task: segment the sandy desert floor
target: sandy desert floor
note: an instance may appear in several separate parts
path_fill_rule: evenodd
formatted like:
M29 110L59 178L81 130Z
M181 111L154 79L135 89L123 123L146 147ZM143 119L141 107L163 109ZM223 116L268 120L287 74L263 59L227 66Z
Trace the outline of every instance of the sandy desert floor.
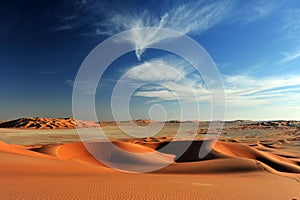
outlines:
M199 130L196 140L192 141L186 151L181 155L177 150L186 145L189 141L185 139L178 139L172 141L173 137L169 134L175 125L167 125L164 133L155 137L148 137L135 139L128 137L124 140L122 133L118 138L116 128L113 124L102 128L111 131L114 146L120 148L122 152L111 148L105 141L91 141L85 143L92 152L100 152L104 161L108 163L121 165L125 163L128 169L136 170L149 167L158 166L163 163L172 162L165 167L156 171L147 173L129 173L110 168L95 158L85 147L76 134L75 129L55 130L0 129L0 139L4 142L0 142L0 199L129 199L292 199L300 199L300 176L299 131L298 127L274 127L267 124L245 125L226 125L221 136L217 142L211 139L203 139L204 126ZM206 156L199 158L200 148L205 145L213 148ZM163 148L172 142L174 148ZM146 153L154 153L155 156L150 156Z

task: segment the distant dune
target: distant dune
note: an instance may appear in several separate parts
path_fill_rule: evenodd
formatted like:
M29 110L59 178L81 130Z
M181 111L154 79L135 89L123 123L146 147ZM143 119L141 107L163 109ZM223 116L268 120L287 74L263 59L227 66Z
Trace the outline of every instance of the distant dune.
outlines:
M133 120L134 123L139 124L149 124L154 122L154 121L147 119L136 119L138 120Z
M114 121L104 121L96 122L84 120L79 120L72 118L49 118L32 117L28 118L21 118L14 120L4 121L0 121L0 128L6 128L39 129L71 129L76 127L79 128L84 128L99 127L101 123L102 125L113 124L117 123ZM300 128L300 121L287 121L283 120L273 121L265 121L257 122L246 120L236 120L234 121L225 121L225 123L232 123L239 124L239 126L234 126L233 129L238 129L240 130L247 129L245 130L262 129L290 128L291 127ZM159 121L155 121L147 119L136 119L138 120L126 121L119 121L119 123L127 123L132 122L143 127L152 123L165 123L169 124L188 123L210 123L208 122L200 121L194 120L196 121L190 121L171 120L163 122ZM208 131L202 131L202 133L200 129L200 135L205 133Z
M0 128L20 128L27 129L25 128L38 129L61 129L76 128L74 127L80 128L84 128L95 127L99 126L99 123L93 122L91 121L79 120L72 118L21 118L15 120L0 122Z
M300 128L300 122L298 121L293 120L289 121L281 120L277 120L275 121L264 121L239 125L241 126L233 127L236 129L246 129L250 130L257 129L270 129L287 128L293 127L296 128Z

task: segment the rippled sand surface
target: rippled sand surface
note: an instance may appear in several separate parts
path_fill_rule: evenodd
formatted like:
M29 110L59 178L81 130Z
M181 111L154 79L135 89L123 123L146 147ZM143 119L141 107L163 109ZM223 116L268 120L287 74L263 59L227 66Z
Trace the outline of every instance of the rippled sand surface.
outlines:
M0 129L0 183L1 199L35 199L39 198L48 199L80 199L84 198L113 199L300 199L300 170L299 127L295 125L271 123L225 123L223 130L208 129L209 124L204 122L199 124L192 123L166 123L161 131L153 135L163 125L159 123L154 124L145 131L129 124L123 124L122 130L115 124L102 124L102 132L97 128L79 129L80 135L85 142L81 141L76 129L37 130L33 129ZM204 149L210 149L202 157L199 153ZM135 173L144 171L148 173ZM171 148L166 147L171 144Z

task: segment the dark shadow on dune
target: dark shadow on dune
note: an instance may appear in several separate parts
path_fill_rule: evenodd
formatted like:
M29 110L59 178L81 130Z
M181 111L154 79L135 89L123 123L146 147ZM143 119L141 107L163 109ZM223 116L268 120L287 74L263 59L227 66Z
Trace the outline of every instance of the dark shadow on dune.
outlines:
M162 142L154 149L162 153L168 154L172 154L176 156L175 158L175 162L192 162L208 160L216 159L221 158L227 158L228 156L222 154L212 149L211 151L207 146L210 144L205 144L204 141L172 141L171 143L169 142ZM207 155L201 158L199 156L200 151L207 151ZM201 147L205 147L203 148L201 150Z
M28 120L24 120L21 118L18 119L9 121L0 123L0 128L6 128L17 127L15 128L21 127L27 124L28 122Z

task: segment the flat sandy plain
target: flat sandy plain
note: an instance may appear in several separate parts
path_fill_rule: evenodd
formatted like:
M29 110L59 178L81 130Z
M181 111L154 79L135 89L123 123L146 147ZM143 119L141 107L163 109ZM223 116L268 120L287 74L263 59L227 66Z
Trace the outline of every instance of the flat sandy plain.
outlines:
M207 134L208 122L197 123L197 132L192 129L196 122L183 123L183 134L188 137L177 138L176 134L180 123L166 123L159 133L150 137L146 133L139 138L131 137L120 130L116 124L110 123L101 124L102 129L113 144L131 154L122 154L107 147L105 141L98 137L97 127L85 129L96 139L85 142L92 145L94 151L106 154L104 162L124 164L133 170L158 166L164 163L172 163L156 171L145 173L130 173L110 168L97 159L85 148L78 135L76 130L69 127L54 129L34 129L36 127L0 128L0 199L7 199L281 199L300 200L300 132L299 123L290 121L264 122L244 122L237 121L225 123L221 136L216 141L214 133ZM199 158L199 150L204 145L213 148L206 156ZM194 139L183 154L179 154L176 150L190 141L192 136ZM163 149L172 141L176 148ZM128 130L135 130L131 125L124 123ZM157 156L148 157L149 152ZM160 126L160 123L154 123L153 126Z

